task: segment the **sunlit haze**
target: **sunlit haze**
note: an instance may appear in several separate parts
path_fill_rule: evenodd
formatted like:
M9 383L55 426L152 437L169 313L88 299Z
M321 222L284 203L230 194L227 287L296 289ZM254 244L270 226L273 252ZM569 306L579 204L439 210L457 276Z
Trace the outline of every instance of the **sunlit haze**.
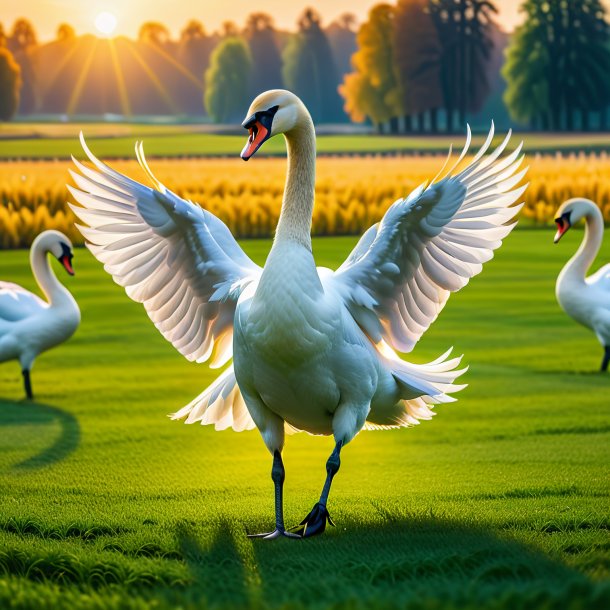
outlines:
M306 6L314 6L322 15L325 23L329 23L343 13L348 12L354 13L360 22L365 18L369 10L376 2L372 0L337 0L288 2L284 0L229 0L222 3L206 0L195 3L184 0L131 0L127 2L123 0L19 0L0 0L0 20L7 30L18 17L26 17L32 21L41 41L54 38L58 25L64 22L71 24L78 34L89 33L107 35L111 33L98 27L96 17L105 12L115 17L117 22L114 34L135 37L141 24L145 21L156 20L167 26L173 35L177 35L189 19L195 18L202 21L207 31L218 29L224 21L231 20L239 26L243 25L248 14L257 11L264 11L273 16L277 27L294 30L297 18ZM518 9L523 0L494 0L499 10L498 20L505 30L512 30L521 18ZM604 0L607 7L610 0Z
M106 35L111 35L115 30L117 26L117 20L115 16L111 13L107 11L103 11L97 15L94 22L95 26L99 33Z

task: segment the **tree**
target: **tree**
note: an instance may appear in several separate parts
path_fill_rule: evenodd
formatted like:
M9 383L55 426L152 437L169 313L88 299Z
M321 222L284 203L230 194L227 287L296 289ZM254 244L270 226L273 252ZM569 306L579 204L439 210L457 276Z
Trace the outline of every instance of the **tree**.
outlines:
M63 23L58 26L57 33L57 40L62 41L71 41L76 38L76 34L74 29L70 24Z
M236 37L231 37L222 41L213 51L209 67L205 74L206 91L204 98L207 111L215 122L224 122L240 118L249 100L248 89L248 76L251 69L252 59L247 45L243 39Z
M24 50L30 47L33 47L37 45L37 37L34 29L31 23L26 19L20 18L14 23L10 38L10 46L14 49Z
M21 84L20 69L11 52L6 47L0 47L0 120L7 121L11 119L15 114L19 106L19 100Z
M406 130L411 129L413 116L420 115L420 130L423 129L423 113L430 110L431 131L437 131L437 111L443 104L440 76L441 47L437 31L428 9L428 0L399 0L395 12L393 32L393 56L400 86L402 105L405 115Z
M19 64L21 71L21 89L19 99L19 112L24 113L29 113L35 111L37 104L37 97L36 68L34 59L38 44L36 33L31 23L26 19L21 18L15 21L10 35L7 42L8 49L12 52L15 61Z
M443 90L444 103L447 113L449 130L453 131L453 115L457 109L460 125L466 124L466 112L475 112L480 108L489 92L489 85L486 67L493 49L493 39L492 35L493 17L497 10L494 4L488 0L430 0L430 11L437 29L442 48L441 69L441 79Z
M526 16L524 23L518 27L507 52L507 62L502 72L508 83L505 100L511 114L516 120L527 121L536 126L555 130L565 128L569 130L574 128L576 116L580 114L581 128L588 129L590 112L601 112L610 102L610 82L607 77L610 72L610 35L604 9L599 0L548 0L544 3L526 0L521 7Z
M170 33L166 26L158 22L149 21L142 24L139 30L138 37L139 41L151 44L160 47L166 46L170 40Z
M338 73L342 81L344 75L350 72L351 68L351 58L353 54L357 49L356 41L357 23L356 17L351 13L343 13L325 29L325 32L330 44Z
M181 32L176 56L192 77L184 85L180 100L184 110L190 114L202 114L202 97L205 92L203 76L209 66L211 53L214 47L215 41L212 37L208 36L201 22L196 20L190 20Z
M232 20L227 20L222 23L221 34L222 38L228 38L235 37L239 36L239 30L238 26Z
M352 57L353 72L345 76L340 91L345 100L345 109L352 119L359 122L364 121L367 117L380 129L384 123L402 114L401 96L393 61L393 32L394 8L387 4L378 4L371 9L367 20L360 28L357 35L358 50Z
M321 27L320 15L313 8L307 8L298 20L299 32L291 37L283 53L283 79L287 87L299 96L307 106L315 121L328 122L342 120L344 116L341 107L341 102L338 92L339 81L329 42Z
M252 57L252 68L250 84L250 91L252 96L269 89L281 88L283 84L282 77L282 61L275 37L276 33L274 27L272 17L264 13L253 13L247 19L245 33Z

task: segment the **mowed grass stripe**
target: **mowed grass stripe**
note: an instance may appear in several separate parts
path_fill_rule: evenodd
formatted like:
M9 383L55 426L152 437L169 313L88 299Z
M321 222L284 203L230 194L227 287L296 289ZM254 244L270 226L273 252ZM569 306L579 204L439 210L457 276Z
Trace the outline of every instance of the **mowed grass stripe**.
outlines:
M168 421L165 415L184 405L218 374L203 366L187 363L156 331L140 305L131 302L84 249L76 251L74 279L63 276L82 306L83 324L71 342L40 357L32 374L37 402L23 404L20 374L15 362L0 367L0 608L146 608L155 600L157 608L328 608L604 608L610 603L608 493L610 378L596 373L602 353L593 335L567 318L555 303L554 278L583 235L574 230L556 247L550 231L515 231L480 276L452 299L410 358L417 362L430 361L452 344L470 367L457 403L438 407L435 419L408 430L362 433L345 450L328 507L337 525L319 539L265 543L246 539L245 532L270 528L274 516L269 457L256 431L238 434ZM286 439L286 518L291 525L301 521L319 494L333 440L300 434ZM25 251L0 252L0 277L34 288ZM315 239L314 250L319 264L337 266L356 241L352 238ZM257 262L264 262L269 241L245 241L244 246ZM610 259L609 242L599 260Z
M224 156L237 157L244 145L247 135L226 135L214 133L200 133L199 126L181 126L178 130L175 126L134 125L130 127L122 125L91 125L83 124L71 126L64 130L47 132L43 129L35 129L35 137L25 137L15 132L16 137L10 137L13 132L0 138L0 159L69 159L71 155L81 153L77 135L81 129L99 157L112 158L133 158L135 140L144 140L147 158ZM451 144L460 149L464 141L465 132L451 135L427 136L405 136L366 134L342 135L318 135L317 140L317 150L319 154L359 155L364 154L446 154ZM525 140L527 152L553 153L557 151L570 152L606 152L610 146L610 137L606 133L592 134L524 134L515 134L515 141ZM258 156L285 156L285 144L283 138L278 136L268 140ZM487 132L477 135L473 150L477 149ZM494 144L499 144L505 136L501 133L494 139Z

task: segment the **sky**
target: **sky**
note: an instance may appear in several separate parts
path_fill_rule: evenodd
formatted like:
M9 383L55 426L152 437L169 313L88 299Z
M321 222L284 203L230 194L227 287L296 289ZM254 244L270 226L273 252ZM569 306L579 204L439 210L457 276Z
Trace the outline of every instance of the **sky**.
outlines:
M354 13L360 21L365 19L369 9L378 2L374 0L245 0L161 0L0 0L0 23L9 31L16 18L26 17L32 22L41 41L53 39L58 25L63 22L70 23L76 30L77 34L97 33L94 24L95 18L102 10L115 14L117 21L116 33L135 37L141 24L145 21L160 21L166 25L172 34L177 36L188 20L193 18L200 19L208 32L217 29L224 21L231 20L242 26L248 14L255 11L263 11L273 16L277 27L284 29L294 29L298 17L306 6L313 6L321 13L325 23L329 23L344 12ZM519 21L517 8L522 0L495 0L501 12L499 19L508 31Z
M142 22L151 20L162 21L176 37L189 18L198 18L208 31L216 30L225 20L232 20L242 27L248 14L255 11L263 11L272 15L278 28L294 30L297 17L307 5L319 9L326 24L345 12L353 12L361 22L365 19L370 7L376 4L375 0L222 0L41 0L0 0L0 23L9 31L16 18L27 17L32 21L41 41L52 39L59 23L68 22L75 27L77 34L96 33L94 22L100 12L107 11L115 15L117 20L116 33L135 37ZM517 9L523 0L495 0L499 13L498 20L505 30L511 31L521 18ZM604 0L605 5L610 7L610 0Z

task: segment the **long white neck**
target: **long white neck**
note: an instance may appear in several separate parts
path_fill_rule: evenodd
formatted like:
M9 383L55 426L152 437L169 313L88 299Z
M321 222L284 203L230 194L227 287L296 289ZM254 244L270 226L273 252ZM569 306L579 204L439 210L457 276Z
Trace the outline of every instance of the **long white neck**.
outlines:
M586 207L585 220L585 230L583 239L576 253L567 263L560 274L558 282L565 280L572 281L584 282L585 277L597 254L601 245L603 237L604 225L603 218L599 207L589 200L585 199L579 199L578 204Z
M288 156L287 176L282 206L275 237L275 242L292 241L299 243L311 251L311 228L314 199L315 177L316 143L314 126L309 114L306 110L301 113L300 118L296 126L285 134Z
M46 297L51 306L59 306L66 302L66 296L68 301L72 301L72 297L70 293L59 281L51 268L48 258L48 252L42 243L34 243L30 252L30 261L33 274L40 288Z

